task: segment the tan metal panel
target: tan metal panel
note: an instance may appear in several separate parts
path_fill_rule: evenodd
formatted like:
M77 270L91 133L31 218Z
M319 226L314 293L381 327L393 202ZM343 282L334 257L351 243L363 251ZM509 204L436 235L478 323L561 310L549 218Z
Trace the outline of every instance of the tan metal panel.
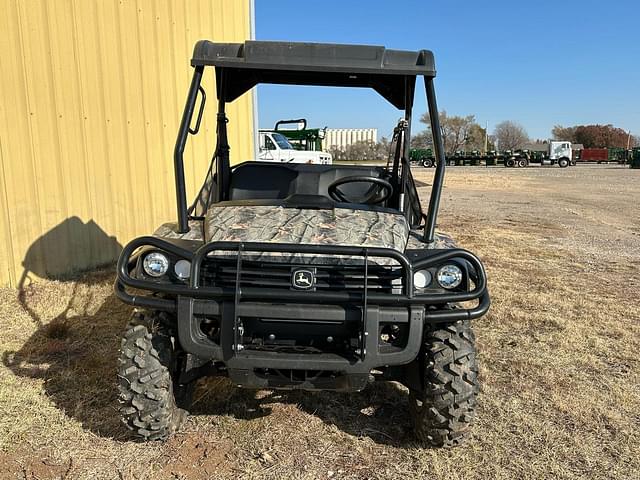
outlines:
M250 1L201 0L190 2L163 0L79 0L35 1L3 0L0 21L0 233L0 285L20 285L26 278L63 275L113 261L121 245L137 235L148 233L158 224L176 219L172 158L173 146L192 71L188 64L194 43L200 39L240 42L250 37ZM185 158L189 197L193 196L202 181L215 146L215 84L211 71L203 80L209 99L199 138L189 142ZM252 96L248 94L228 107L232 162L254 158Z
M5 244L0 252L0 256L4 256L10 271L0 271L0 282L15 284L20 276L21 253L18 249L20 244L25 244L27 239L36 239L43 230L40 220L40 216L36 213L39 203L35 186L32 159L32 146L29 119L31 115L26 90L22 39L17 4L13 2L5 3L4 15L0 15L0 65L0 144L2 144L2 168L4 175L4 187L5 201L3 207L3 221L9 233L5 238ZM41 261L41 252L37 248L32 251L33 257Z

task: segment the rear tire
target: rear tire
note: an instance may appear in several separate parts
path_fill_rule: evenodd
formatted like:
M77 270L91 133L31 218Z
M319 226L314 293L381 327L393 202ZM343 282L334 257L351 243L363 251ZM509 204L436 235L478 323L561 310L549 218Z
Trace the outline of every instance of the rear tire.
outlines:
M186 419L187 412L177 406L176 397L180 398L182 407L190 403L193 384L184 386L177 385L176 354L172 337L165 327L158 321L158 317L148 313L135 311L122 338L118 372L118 387L120 394L120 412L123 423L139 437L145 440L164 440L180 428Z
M523 159L522 159L518 161L518 166L521 167L526 167L527 165L527 161Z
M425 332L423 346L418 359L422 385L422 391L410 391L410 412L413 419L416 437L428 446L437 447L453 446L459 444L469 430L475 415L475 410L479 388L474 334L469 321L465 320L443 325L434 325Z
M422 162L422 166L426 168L430 168L433 167L433 161L430 159L423 159Z
M511 158L505 160L505 166L508 167L514 167L515 165L515 159Z

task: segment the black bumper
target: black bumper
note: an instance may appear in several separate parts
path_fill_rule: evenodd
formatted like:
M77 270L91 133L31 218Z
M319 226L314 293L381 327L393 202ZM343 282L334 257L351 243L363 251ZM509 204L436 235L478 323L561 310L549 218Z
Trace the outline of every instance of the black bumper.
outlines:
M417 357L421 345L424 324L477 318L486 313L490 304L484 269L480 261L471 253L460 249L434 251L428 257L410 261L408 257L392 249L319 245L297 245L221 242L207 244L192 252L156 237L142 237L131 242L124 249L119 260L115 292L122 301L131 305L176 313L179 341L184 350L202 359L223 362L232 380L242 386L280 388L359 390L365 387L371 370L380 367L408 364ZM293 252L301 254L348 255L362 258L365 270L369 257L387 257L402 268L402 293L368 292L365 273L362 293L339 291L328 292L289 290L240 286L242 274L242 261L247 252ZM239 318L257 316L310 325L320 320L326 324L343 325L348 322L357 322L361 333L356 357L350 358L335 354L285 353L244 349L238 338ZM129 273L139 247L152 247L192 262L189 284L157 283L133 278ZM472 267L474 288L468 292L414 294L413 271L439 264L453 258L464 260ZM213 251L233 251L237 257L236 288L202 287L200 271L204 259ZM407 325L409 332L406 343L400 348L388 348L379 344L379 331L381 324L391 322ZM220 319L220 340L217 344L202 332L198 323L203 316L214 316ZM469 309L444 309L443 305L477 299L478 305ZM128 293L127 287L149 291L161 295L135 295ZM281 374L286 370L289 376Z

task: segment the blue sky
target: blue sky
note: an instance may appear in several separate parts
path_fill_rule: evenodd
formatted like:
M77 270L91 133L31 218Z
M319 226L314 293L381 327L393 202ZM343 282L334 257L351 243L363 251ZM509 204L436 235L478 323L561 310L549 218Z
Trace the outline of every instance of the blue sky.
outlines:
M262 40L307 41L384 45L389 48L415 50L426 48L434 51L438 73L436 87L439 109L455 115L475 115L478 122L492 131L494 124L504 120L513 120L523 124L532 138L548 138L554 124L610 123L640 135L640 0L476 1L469 0L353 1L256 0L256 38ZM262 85L258 89L259 126L270 127L279 119L306 116L313 127L379 128L379 136L387 136L401 114L375 93L367 90ZM426 110L422 87L415 98L414 121Z

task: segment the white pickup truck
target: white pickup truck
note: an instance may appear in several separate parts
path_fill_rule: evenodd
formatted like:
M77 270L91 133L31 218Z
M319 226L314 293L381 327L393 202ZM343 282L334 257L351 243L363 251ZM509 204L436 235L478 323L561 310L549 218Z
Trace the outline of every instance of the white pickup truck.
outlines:
M332 158L331 154L320 151L297 150L291 145L286 137L280 133L269 131L259 131L259 160L288 163L332 164Z

